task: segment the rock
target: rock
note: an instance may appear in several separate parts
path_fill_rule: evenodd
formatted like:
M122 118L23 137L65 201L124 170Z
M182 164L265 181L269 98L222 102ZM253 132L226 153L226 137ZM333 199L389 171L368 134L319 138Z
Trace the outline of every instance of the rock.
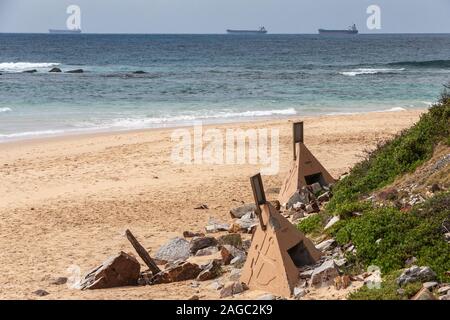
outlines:
M202 233L196 233L188 231L184 231L183 233L183 237L186 238L203 237L206 235Z
M227 231L230 229L230 225L228 224L214 224L212 225L207 225L205 228L206 232L209 233L216 233L222 231Z
M295 192L288 201L286 205L286 209L290 209L293 208L294 205L298 203L302 203L305 204L310 202L310 191L305 188L301 189L303 190L297 191Z
M347 259L346 258L342 258L340 259L335 259L334 261L337 266L340 267L344 266L347 262Z
M268 301L273 300L277 300L276 296L272 295L274 294L265 294L260 296L255 299L257 300Z
M201 272L201 268L196 264L184 261L177 261L169 266L166 270L162 271L156 275L151 280L152 284L157 284L177 282L196 279Z
M35 69L31 70L26 70L22 72L24 73L35 73L38 71Z
M330 229L333 226L338 222L340 221L340 217L339 216L335 216L330 220L329 221L324 228L324 230Z
M209 247L202 249L198 250L195 255L196 256L208 256L213 255L219 252L219 249L215 246L211 246L213 247Z
M140 70L136 71L134 71L133 74L147 74L147 72Z
M293 213L291 217L291 221L294 222L295 222L305 217L305 215L303 211L297 211Z
M213 246L217 246L217 244L218 244L216 239L212 237L198 237L192 239L189 245L190 247L190 252L195 255L198 250Z
M58 277L50 280L50 284L55 285L62 285L67 283L68 279L67 277Z
M191 296L189 299L188 297L188 301L192 301L199 300L201 299L196 295Z
M317 182L312 184L311 183L310 187L313 193L316 194L323 190L321 184Z
M349 287L351 283L350 277L348 275L344 275L342 276L337 276L334 280L334 285L336 290L338 290L345 289Z
M223 245L221 248L221 254L224 265L226 265L230 264L233 259L240 256L244 258L245 260L246 255L244 251L238 249L233 246L227 245Z
M297 299L298 300L307 294L308 292L305 288L295 287L293 291L293 292L294 299Z
M157 260L172 262L179 260L185 260L189 258L190 254L190 245L188 241L179 237L177 237L170 240L165 244L159 248L154 257Z
M198 288L200 285L201 284L197 281L192 281L190 285L191 288Z
M438 282L427 282L423 283L423 288L425 288L431 290L437 286L438 286Z
M49 293L47 291L40 289L38 290L37 290L31 293L33 293L33 294L41 297L49 295Z
M251 246L251 242L253 241L250 240L244 240L242 243L242 249L247 252L249 251L247 250L249 250Z
M320 208L317 202L314 201L312 202L306 206L305 211L309 214L313 213L317 213L320 212Z
M445 294L449 293L450 291L450 286L445 286L443 287L442 287L437 290L438 294L442 295Z
M238 248L242 247L242 238L240 234L236 233L229 234L221 236L217 239L218 243L219 246L228 245L234 246L234 247Z
M59 73L63 71L59 68L55 67L53 68L48 72L53 73Z
M444 237L447 242L450 242L450 232L446 233L445 232Z
M245 205L235 208L231 209L230 211L230 215L234 218L238 218L238 219L242 218L245 214L252 213L254 213L256 209L256 205L254 204L245 204Z
M207 210L209 209L207 204L200 204L193 209L195 210Z
M245 291L245 288L241 282L228 282L222 289L220 293L220 298L223 298L232 296L236 294L243 293L241 292Z
M317 245L316 246L317 249L323 252L327 251L332 249L336 243L337 242L333 239L329 239L322 242Z
M314 269L314 270L311 276L311 285L314 286L323 286L331 284L335 278L340 275L339 274L338 269L333 260L328 260L323 263L320 267Z
M206 266L203 269L197 277L197 281L205 281L214 279L220 276L222 273L221 263L217 260L213 260Z
M292 208L289 210L292 210L301 212L305 210L306 209L306 205L305 204L301 202L296 202L298 203L293 204Z
M428 289L424 288L422 288L415 296L410 299L413 300L437 300L437 299Z
M125 286L136 285L140 276L140 263L132 256L121 251L120 253L107 259L99 266L93 269L84 276L78 287L83 290L88 289L101 289Z
M442 190L440 186L438 185L440 184L435 183L430 187L430 191L433 193L435 193Z
M270 203L278 212L281 208L281 205L279 201L277 200L273 201L270 201Z
M317 200L321 203L330 201L331 197L332 197L332 193L329 191L328 191L324 193L317 198Z
M230 282L231 281L239 281L239 280L241 276L242 270L238 269L232 269L228 278Z
M209 287L210 289L215 290L219 290L223 288L224 286L221 282L217 281L214 281L214 283L213 281Z
M141 272L138 281L138 285L141 286L151 285L153 283L151 282L154 275L153 274L151 271L147 270L148 271Z
M431 269L431 268L424 266L425 267L412 266L412 267L405 270L403 272L397 279L397 281L398 285L402 286L408 283L415 282L419 281L422 282L432 281L436 279L436 274Z
M236 256L230 261L230 265L232 265L237 268L242 268L244 266L246 259L246 257L244 256Z
M85 71L82 69L76 69L74 70L70 70L65 73L67 73L76 74L74 73L80 74L78 73L82 73Z
M230 233L246 232L247 233L251 232L252 228L258 225L259 223L258 219L256 217L254 218L247 218L244 216L243 218L235 220L231 226L229 230Z
M314 271L312 268L311 270L307 270L300 273L299 276L302 279L310 279Z
M408 258L405 262L406 267L407 266L410 266L415 265L413 264L417 262L417 258L415 257L410 257L412 258Z
M439 297L439 300L444 301L450 301L450 294L449 294Z

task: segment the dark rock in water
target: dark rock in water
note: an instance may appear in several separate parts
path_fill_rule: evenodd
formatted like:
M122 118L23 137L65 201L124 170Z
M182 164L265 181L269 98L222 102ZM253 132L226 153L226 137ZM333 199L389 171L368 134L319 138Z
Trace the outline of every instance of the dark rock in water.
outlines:
M88 289L101 289L125 286L136 285L140 276L140 264L134 257L123 252L109 258L99 266L95 268L86 274L79 284L79 288L83 290Z
M212 237L198 237L200 238L195 238L191 240L190 245L190 252L195 255L198 250L213 246L215 246L218 244L216 239Z
M38 71L35 69L31 70L26 70L22 72L24 73L35 73Z
M249 213L254 213L256 209L256 205L254 204L245 204L245 205L235 208L231 209L230 212L231 216L234 218L241 218L245 215Z
M49 295L49 293L47 291L40 289L33 292L34 295L41 296L41 297Z
M152 284L157 284L177 282L195 279L199 275L202 270L198 265L189 262L181 261L177 261L168 267L166 270L162 271L156 275L151 280Z
M134 71L133 74L147 74L147 72L140 70L138 71Z
M48 72L53 73L59 73L63 71L59 68L55 67L53 68Z
M65 73L71 73L75 74L75 73L77 74L82 73L85 71L82 69L77 69L73 70L70 70Z
M435 280L437 276L436 275L434 271L430 268L426 266L420 267L416 266L412 266L404 271L397 279L397 281L398 285L402 286L409 283L419 281L423 283L424 282Z
M190 254L190 245L188 241L182 238L178 237L170 240L165 244L159 248L154 257L156 260L163 261L173 262L179 260L185 260L189 258Z
M199 281L206 281L214 279L218 277L222 274L222 270L220 261L216 260L212 260L208 265L206 265L196 279Z

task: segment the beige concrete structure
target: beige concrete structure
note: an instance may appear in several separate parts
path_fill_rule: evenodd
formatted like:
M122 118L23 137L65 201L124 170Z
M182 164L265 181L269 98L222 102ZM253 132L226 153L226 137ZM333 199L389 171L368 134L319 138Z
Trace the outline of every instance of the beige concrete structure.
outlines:
M288 174L282 185L278 199L282 205L286 204L295 192L305 186L318 182L322 185L327 185L335 182L335 180L314 156L304 144L303 122L293 123L293 149L294 159Z
M254 188L255 200L260 209L257 213L260 218L260 223L253 235L251 247L241 275L241 281L246 284L251 289L256 289L261 290L285 297L291 296L296 285L299 279L299 267L316 263L321 258L321 252L315 248L314 244L300 232L269 203L265 199L264 191L259 174L251 179L259 178L260 183L251 183ZM255 187L261 188L255 191Z

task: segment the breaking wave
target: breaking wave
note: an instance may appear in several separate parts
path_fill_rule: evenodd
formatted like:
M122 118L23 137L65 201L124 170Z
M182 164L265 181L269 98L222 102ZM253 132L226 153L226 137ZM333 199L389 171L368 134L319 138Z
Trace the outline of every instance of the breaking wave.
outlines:
M10 112L13 110L11 108L5 107L1 107L0 109L0 113L6 112Z
M354 69L350 71L348 71L340 72L341 75L348 76L368 75L381 74L394 74L399 73L405 70L404 68L397 69L385 68L357 68L359 69Z
M4 63L0 63L0 72L9 72L14 73L21 72L34 69L50 68L53 67L60 65L60 63L43 63L21 62L2 62Z

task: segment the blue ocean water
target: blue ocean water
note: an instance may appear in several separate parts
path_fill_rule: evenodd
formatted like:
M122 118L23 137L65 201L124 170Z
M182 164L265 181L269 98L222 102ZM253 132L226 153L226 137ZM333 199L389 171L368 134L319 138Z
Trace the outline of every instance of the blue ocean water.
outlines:
M416 108L424 108L438 99L444 83L450 82L450 35L366 35L335 37L312 35L247 35L243 36L223 35L86 35L4 34L0 34L0 141L76 132L132 129L180 125L199 120L210 122L238 121L278 116L347 113ZM84 74L47 73L55 65L64 71L83 68ZM36 68L37 73L22 73ZM139 70L146 74L133 74Z

